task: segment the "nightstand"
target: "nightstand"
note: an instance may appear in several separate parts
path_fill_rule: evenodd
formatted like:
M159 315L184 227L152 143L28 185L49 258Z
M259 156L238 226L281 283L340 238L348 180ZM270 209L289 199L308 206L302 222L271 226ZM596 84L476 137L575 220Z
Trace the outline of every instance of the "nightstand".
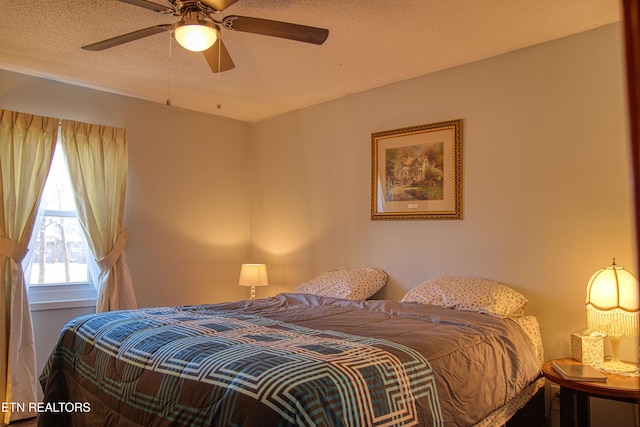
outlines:
M552 367L552 362L575 364L581 364L573 359L567 358L547 361L542 368L545 377L560 386L560 421L561 427L590 426L589 397L595 397L631 403L640 403L640 378L607 373L607 382L586 382L566 380L557 374Z

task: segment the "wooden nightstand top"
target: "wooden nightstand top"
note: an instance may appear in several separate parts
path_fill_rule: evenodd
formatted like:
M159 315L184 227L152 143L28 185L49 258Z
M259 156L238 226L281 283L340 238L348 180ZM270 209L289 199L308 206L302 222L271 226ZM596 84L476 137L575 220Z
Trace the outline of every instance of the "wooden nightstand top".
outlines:
M570 389L586 393L593 396L598 396L608 398L615 398L633 400L640 402L640 377L635 377L606 373L607 378L607 382L587 382L567 380L556 373L552 366L552 362L572 364L580 364L580 362L570 358L565 358L547 361L542 368L544 376L551 381L558 384L562 387L566 387ZM627 362L637 365L637 363Z

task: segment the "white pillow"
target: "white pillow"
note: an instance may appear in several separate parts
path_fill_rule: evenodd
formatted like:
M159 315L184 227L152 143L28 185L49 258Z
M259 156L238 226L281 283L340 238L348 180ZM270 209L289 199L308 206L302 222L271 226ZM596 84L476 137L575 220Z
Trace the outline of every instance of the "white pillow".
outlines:
M362 300L367 299L381 289L387 283L387 274L382 269L367 267L362 267L353 269L329 271L322 273L313 279L299 285L295 289L295 293L303 293L338 298L356 300Z
M524 307L528 301L522 294L503 284L495 281L478 278L456 277L440 277L426 281L412 289L402 298L401 302L412 302L435 305L463 311L472 311L489 315L500 318L524 314Z

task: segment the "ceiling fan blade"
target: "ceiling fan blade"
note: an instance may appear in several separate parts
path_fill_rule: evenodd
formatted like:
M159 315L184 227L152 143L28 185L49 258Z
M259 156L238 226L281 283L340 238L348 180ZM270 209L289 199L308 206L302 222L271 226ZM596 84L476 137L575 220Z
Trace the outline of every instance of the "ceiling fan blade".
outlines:
M258 34L304 42L320 45L327 39L329 32L327 29L319 28L296 24L249 17L231 15L226 17L221 22L227 29Z
M84 46L82 46L82 49L94 51L99 51L117 46L126 43L167 31L171 29L171 24L162 24L151 27L135 31L98 42Z
M222 11L237 2L239 0L200 0L203 4L208 6L216 10L217 11Z
M166 6L161 5L145 0L119 0L119 1L133 5L145 8L156 12L163 13L173 13L173 9Z
M235 67L230 55L224 44L219 37L213 46L203 52L203 54L213 73L215 73L232 69ZM220 61L217 60L220 55Z

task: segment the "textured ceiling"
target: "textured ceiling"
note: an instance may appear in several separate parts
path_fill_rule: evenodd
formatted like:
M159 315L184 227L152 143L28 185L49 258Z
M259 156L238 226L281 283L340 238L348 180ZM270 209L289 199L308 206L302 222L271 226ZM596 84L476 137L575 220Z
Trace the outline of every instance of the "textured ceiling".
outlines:
M206 112L249 122L255 122L282 113L361 91L500 54L513 50L584 31L621 20L619 0L395 0L240 0L222 13L219 18L233 14L290 22L330 29L327 42L319 46L259 35L223 30L222 37L236 65L235 69L214 75L201 54L186 51L176 44L166 32L100 52L84 51L81 46L142 28L177 21L176 17L163 15L115 0L0 0L0 68L163 103L170 97L172 106ZM151 0L166 5L166 0Z

